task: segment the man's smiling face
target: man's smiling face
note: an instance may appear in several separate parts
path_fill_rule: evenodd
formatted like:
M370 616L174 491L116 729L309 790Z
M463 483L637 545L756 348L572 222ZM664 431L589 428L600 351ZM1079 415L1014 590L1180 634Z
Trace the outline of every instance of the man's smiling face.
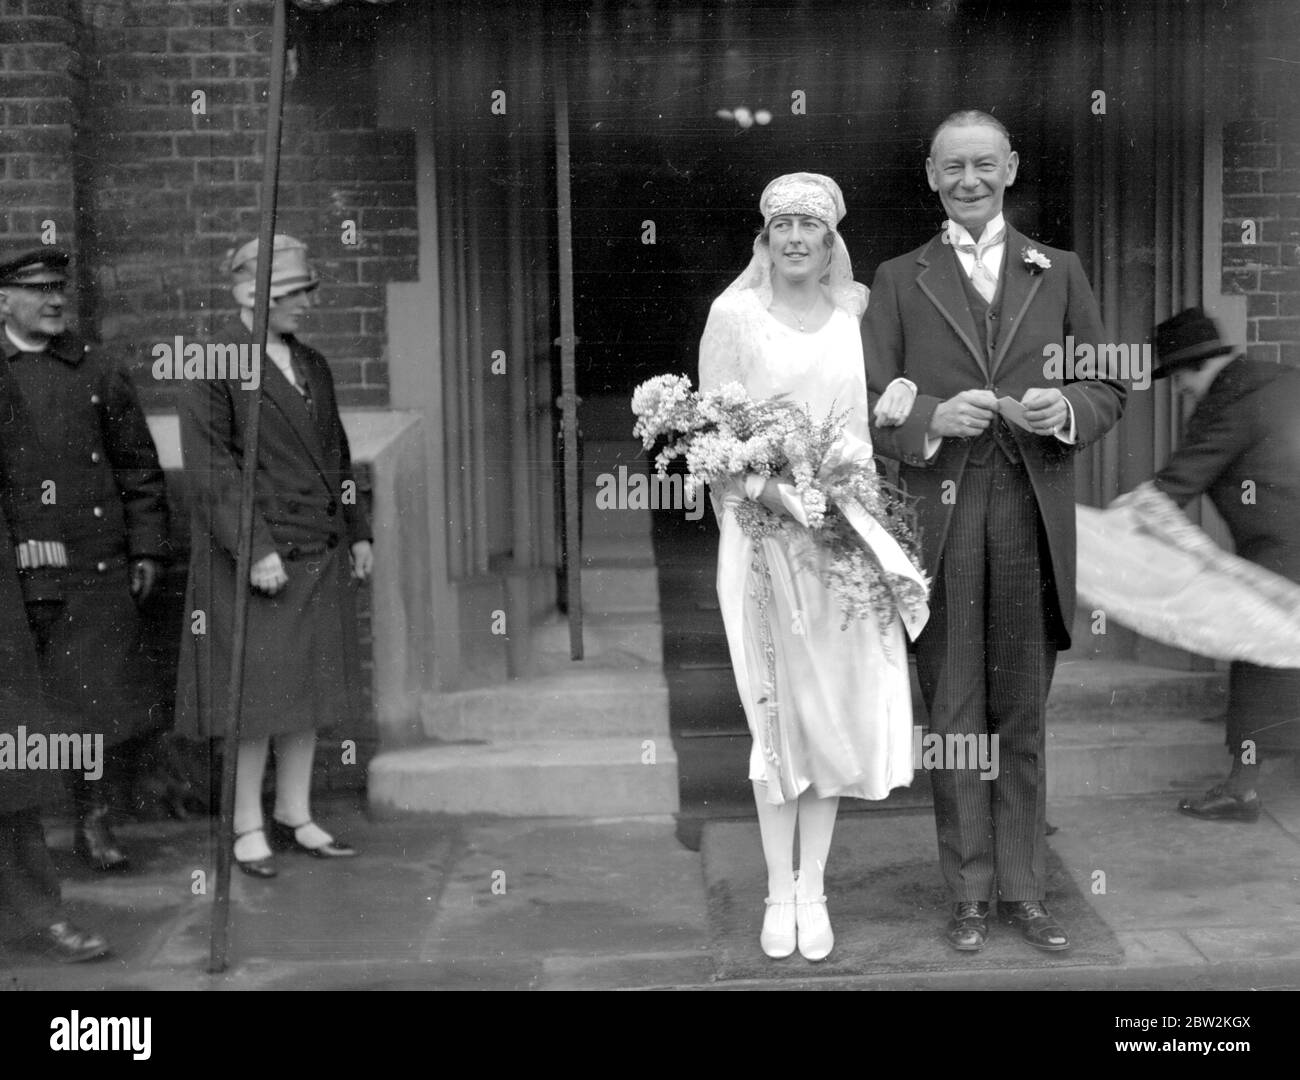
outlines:
M931 189L939 194L943 206L951 220L967 229L974 238L979 238L984 226L1001 212L1005 188L1014 182L1018 165L1018 155L1011 149L1005 136L995 128L985 125L948 126L941 130L926 161L926 173Z

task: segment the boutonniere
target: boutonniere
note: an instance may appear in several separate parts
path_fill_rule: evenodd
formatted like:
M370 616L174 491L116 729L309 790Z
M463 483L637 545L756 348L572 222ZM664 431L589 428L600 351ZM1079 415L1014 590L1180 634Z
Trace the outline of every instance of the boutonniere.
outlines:
M1021 257L1031 273L1038 273L1051 267L1051 261L1035 248L1027 246L1021 249Z

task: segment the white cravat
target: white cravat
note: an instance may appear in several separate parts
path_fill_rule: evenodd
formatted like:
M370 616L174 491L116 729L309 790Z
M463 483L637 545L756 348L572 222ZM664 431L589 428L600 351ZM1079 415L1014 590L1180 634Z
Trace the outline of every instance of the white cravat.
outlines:
M1003 215L999 213L983 229L980 241L976 242L965 228L950 220L946 223L945 242L953 247L962 266L976 289L987 302L991 303L996 292L999 274L1005 251L1006 226Z
M36 345L26 341L13 332L7 323L4 326L4 330L7 337L12 344L23 353L34 354L42 353L46 350L46 345Z

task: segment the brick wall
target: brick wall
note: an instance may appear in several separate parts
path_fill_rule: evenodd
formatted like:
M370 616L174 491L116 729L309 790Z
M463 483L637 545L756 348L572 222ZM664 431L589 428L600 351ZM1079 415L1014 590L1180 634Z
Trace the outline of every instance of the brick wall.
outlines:
M75 248L77 239L74 217L74 126L81 97L78 12L72 0L0 0L0 242L7 246L30 242L33 246L51 240Z
M1257 358L1300 365L1300 117L1295 116L1295 104L1300 98L1300 59L1291 43L1300 40L1300 9L1288 4L1263 4L1254 9L1241 40L1239 61L1231 67L1239 79L1228 99L1240 104L1224 122L1224 259L1223 290L1246 296L1248 306L1248 354ZM1243 223L1254 222L1256 243L1243 243Z
M269 68L270 4L265 0L237 3L202 0L82 0L88 45L88 96L79 148L90 169L84 189L84 256L97 284L96 335L131 365L150 407L166 407L174 387L152 387L147 364L150 343L181 334L208 336L235 311L219 264L227 251L256 234ZM388 405L388 382L385 358L385 284L415 277L416 237L413 135L376 130L373 95L373 12L364 16L294 15L289 26L298 69L286 92L279 228L306 241L325 280L318 307L302 334L331 360L343 405ZM344 225L354 221L358 242L345 244Z

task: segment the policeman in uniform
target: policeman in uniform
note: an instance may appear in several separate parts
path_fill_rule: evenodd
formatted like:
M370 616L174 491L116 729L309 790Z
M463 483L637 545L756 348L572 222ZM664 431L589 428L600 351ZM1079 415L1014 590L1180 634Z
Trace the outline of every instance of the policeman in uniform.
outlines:
M67 776L77 814L76 849L97 870L125 869L129 861L109 826L110 791L120 786L136 739L151 728L148 692L155 683L143 648L137 607L153 590L169 544L163 471L128 375L66 330L67 250L47 246L0 256L0 496L9 523L20 584L46 694L60 713L64 730L103 736L104 772L97 782L72 769Z

